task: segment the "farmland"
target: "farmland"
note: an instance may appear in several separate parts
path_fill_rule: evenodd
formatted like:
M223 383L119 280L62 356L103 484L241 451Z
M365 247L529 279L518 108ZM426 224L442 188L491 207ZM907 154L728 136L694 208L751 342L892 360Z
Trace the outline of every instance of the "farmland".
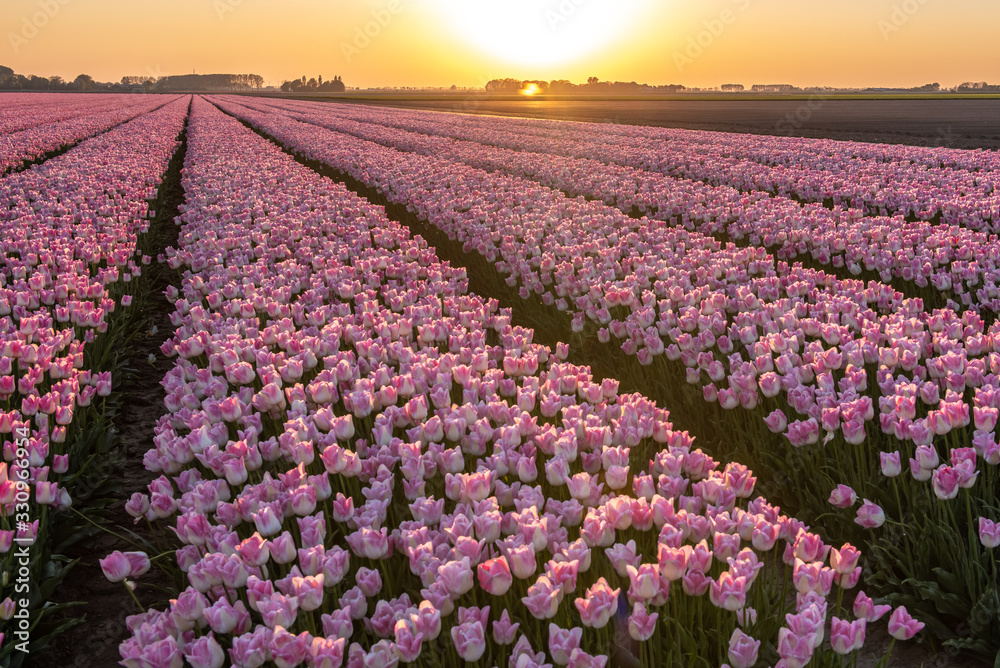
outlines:
M997 114L1000 101L989 95L855 95L819 92L795 95L686 94L663 97L648 95L630 98L603 96L545 96L541 99L476 93L418 94L353 92L334 96L323 94L302 95L302 99L445 112L660 127L784 136L798 136L827 139L969 149L1000 149L1000 123Z
M1000 655L998 416L1000 412L1000 157L994 152L425 111L240 96L10 94L0 117L0 219L5 262L0 267L0 504L2 665L56 665L65 637L82 643L105 610L78 612L93 592L73 584L74 569L102 578L102 605L129 615L93 656L130 666L575 666L838 666L888 657L889 666L931 661L993 665ZM137 381L154 405L135 411Z

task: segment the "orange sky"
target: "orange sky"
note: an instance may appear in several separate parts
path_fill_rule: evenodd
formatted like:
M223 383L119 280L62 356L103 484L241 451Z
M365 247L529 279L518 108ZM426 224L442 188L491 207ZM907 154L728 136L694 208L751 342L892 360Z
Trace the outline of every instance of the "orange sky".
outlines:
M0 21L5 30L0 62L20 72L71 79L84 71L99 80L119 80L124 74L153 75L222 72L254 72L272 83L304 75L342 76L348 86L480 86L494 77L624 80L714 88L724 83L789 83L797 85L863 86L874 85L913 86L935 81L949 87L968 80L1000 83L1000 56L995 46L1000 3L987 0L1 0Z

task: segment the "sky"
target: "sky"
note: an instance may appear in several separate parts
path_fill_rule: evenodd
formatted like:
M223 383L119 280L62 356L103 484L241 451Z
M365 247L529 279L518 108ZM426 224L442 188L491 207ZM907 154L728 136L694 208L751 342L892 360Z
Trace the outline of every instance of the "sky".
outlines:
M1000 22L1000 3L993 0L1 0L0 5L0 63L20 73L73 78L84 72L101 81L119 81L123 75L159 76L189 73L257 73L271 85L302 76L341 76L348 86L480 87L493 78L585 80L589 77L655 84L679 83L691 87L716 87L726 83L786 83L799 86L917 86L935 81L948 88L969 80L1000 83L1000 53L995 46L995 31Z

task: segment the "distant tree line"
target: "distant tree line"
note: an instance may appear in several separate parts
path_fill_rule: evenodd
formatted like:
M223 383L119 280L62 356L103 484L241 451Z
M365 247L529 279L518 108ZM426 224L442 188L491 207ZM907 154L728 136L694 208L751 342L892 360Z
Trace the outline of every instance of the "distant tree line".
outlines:
M46 78L30 75L17 74L10 67L0 66L0 90L73 91L100 92L137 92L202 91L223 90L227 91L258 90L264 86L264 77L254 74L220 74L198 75L194 74L162 77L144 76L126 76L116 83L104 83L95 81L91 76L82 73L71 82L67 82L58 76Z
M283 82L281 89L284 92L344 92L346 88L340 76L336 76L331 80L324 81L322 74L316 78L309 78L302 76L301 78Z
M684 91L697 91L702 89L691 89L681 85L656 86L631 82L604 82L595 77L589 77L586 84L575 84L566 80L557 80L547 81L507 78L490 80L485 87L486 92L492 94L516 94L534 84L538 93L559 94L622 95L650 93L674 93ZM950 89L943 88L939 83L935 82L911 88L891 88L841 89L833 88L799 87L789 84L754 84L748 88L739 83L728 83L721 85L719 91L729 93L787 94L808 92L820 90L824 92L855 91L877 93L924 93L947 92L970 93L1000 93L1000 85L993 85L986 82L967 82Z
M675 92L687 89L681 85L674 85L656 86L634 82L609 82L601 81L596 77L590 77L586 84L576 84L566 80L543 81L539 80L523 80L508 78L491 80L486 84L485 88L488 93L502 94L515 94L532 84L536 85L542 93L559 94L634 94L657 92Z
M162 77L156 80L153 88L158 91L187 91L220 90L238 91L243 90L260 90L264 84L264 80L262 76L254 74L187 74Z
M967 93L993 93L1000 92L1000 85L993 85L986 82L967 82L960 85L957 89L958 92Z
M0 66L0 90L18 90L83 91L104 90L112 84L100 84L94 81L89 75L81 74L71 82L64 81L62 77L56 76L46 78L33 75L23 75L15 73L10 67Z

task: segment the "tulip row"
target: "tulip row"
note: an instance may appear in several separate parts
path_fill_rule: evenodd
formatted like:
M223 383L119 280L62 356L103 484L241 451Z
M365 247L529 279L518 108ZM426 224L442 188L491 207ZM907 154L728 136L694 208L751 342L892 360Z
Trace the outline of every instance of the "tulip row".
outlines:
M365 109L365 119L379 122L406 123L409 130L430 121L439 133L474 141L486 133L513 149L595 159L719 185L727 185L745 191L765 191L813 202L857 208L870 215L900 215L928 220L938 217L945 222L994 232L1000 224L1000 193L997 174L1000 164L995 151L972 151L698 131L652 127L453 115L445 133L433 112ZM344 105L332 113L352 117L360 111L356 105Z
M177 98L165 96L117 96L114 101L84 108L67 118L35 126L0 136L0 176L13 169L80 141L103 133L125 122L162 106Z
M417 213L426 214L433 223L446 225L448 233L456 233L463 242L471 237L477 243L475 226L482 227L482 213L473 210L465 211L466 205L463 190L470 190L468 183L473 182L476 186L494 193L501 193L497 199L505 197L505 192L526 185L522 182L484 175L476 170L464 170L460 167L448 168L447 163L417 158L393 151L379 150L374 143L353 141L340 134L324 137L312 132L310 126L280 121L283 116L248 116L266 124L268 130L273 130L289 140L294 148L313 157L321 157L338 169L351 172L357 179L368 179L368 184L397 190L391 193L391 199L420 207ZM858 358L854 365L859 368L877 361L888 365L889 369L896 367L900 361L889 362L892 356L881 355L874 346L884 345L884 340L877 337L862 342L873 346L867 350L854 352L843 344L855 341L858 334L864 335L867 328L864 320L870 320L882 330L892 326L894 316L899 316L905 304L890 292L885 292L884 287L871 294L863 294L854 298L855 310L847 312L851 318L842 324L847 328L836 333L820 331L812 332L817 326L806 323L801 334L796 338L823 338L827 344L840 345L839 354ZM643 226L631 225L643 237L636 242L629 243L622 241L619 245L626 250L615 249L624 256L640 255L633 262L651 262L658 258L653 249L661 250L664 241L672 241L677 244L676 238L689 245L678 248L680 256L669 257L675 267L685 267L684 252L693 249L698 264L709 269L716 263L732 263L734 258L718 251L718 246L698 235L682 235L666 239L655 236L663 230L651 224ZM426 181L417 176L410 179L393 181L383 180L382 170L390 164L405 165L407 174L434 173L442 182L449 172L465 177L465 182L458 187L453 182L442 188L438 187L437 201L426 201L430 189ZM604 296L596 301L581 301L573 298L569 302L593 318L591 310L603 308L608 309L621 305L627 306L640 313L647 304L634 296L611 294L616 286L603 290ZM789 291L788 296L806 299L807 303L823 304L832 295L843 294L858 289L850 282L833 281L821 274L811 273L812 278L820 289L820 293L812 293L808 290L801 290L804 294L798 296ZM529 263L519 272L515 269L511 274L515 279L528 285L530 289L523 294L539 293L545 301L545 289L537 289L539 285L545 288L553 283L552 279L545 280L545 260L541 262ZM541 224L553 224L558 217L566 217L566 213L547 203L553 200L552 193L541 189L524 189L519 192L515 191L511 196L526 201L539 201L540 213L550 216ZM749 261L756 261L760 266L755 270L747 269L747 274L738 274L733 277L726 277L728 282L744 283L745 278L758 272L765 277L777 275L767 269L768 265L779 268L768 256L752 254L752 250L748 253ZM724 354L731 354L730 344L745 349L758 338L729 331L732 323L726 322L714 336L729 333L729 339L720 350ZM614 212L599 205L594 205L587 209L572 211L577 215L606 216L611 222L606 225L615 230L621 230L624 220ZM582 248L585 254L588 249L580 244L568 244L565 237L550 245L543 246L543 251L554 254L565 248L565 255L570 256ZM925 343L921 348L929 352L913 351L901 369L908 372L920 363L920 358L934 355L934 349ZM653 355L663 353L670 355L669 349L644 340L633 340L633 344L638 348L638 353L646 352ZM690 348L697 354L711 352L716 341L713 337L698 337L708 339L708 346L701 341L692 341L680 351ZM486 224L500 228L517 229L511 226L516 223L519 212L515 210L506 220L501 217L494 217ZM592 218L585 230L572 230L577 235L588 237L600 237L606 227L596 224ZM857 305L876 304L879 309L893 312L893 316L879 319L874 313L857 310ZM527 246L532 239L548 237L552 230L546 228L543 232L526 231L517 233ZM925 316L913 310L910 303L907 317L916 316L925 318L932 329L941 329L945 321ZM973 340L968 342L973 348L965 358L991 352L991 348L983 349L982 342ZM346 148L358 155L365 155L366 160L354 169L351 160L343 160L347 153ZM711 285L711 271L708 280L696 276L690 279L696 287L706 283ZM496 246L480 246L476 249L489 256L495 254ZM755 296L765 304L776 299L762 292ZM430 214L447 210L452 215L446 218L438 217L431 219ZM569 290L594 287L592 282L581 285L567 285ZM657 293L667 293L670 287L658 287L654 281L652 286ZM964 324L974 327L977 319L969 314ZM502 262L509 265L526 264L522 261L514 263L509 256L505 256ZM775 378L780 384L775 389L780 391L782 385L787 390L789 381ZM711 363L703 360L697 363L705 372ZM839 362L833 361L832 369L843 368L844 359ZM558 268L552 268L555 277L569 283L566 277L558 276ZM680 343L677 335L668 333L674 344ZM932 379L936 369L928 368L922 372L925 377L930 370ZM810 414L809 408L800 408L796 411L801 414ZM810 280L801 278L810 274L803 272L795 276L799 280ZM762 385L761 389L767 397L772 391ZM608 319L597 316L601 324L609 324ZM558 256L550 265L557 265L563 258ZM710 378L716 382L720 379L709 371ZM816 368L815 372L822 373L831 369ZM609 329L615 329L616 323L612 318ZM536 265L541 268L543 272L531 271ZM711 260L704 257L705 251L711 253ZM778 373L784 375L788 371L779 368ZM764 370L758 369L754 374L760 376ZM935 395L934 406L940 399L939 395ZM835 431L837 427L827 427L827 431ZM651 324L640 323L647 330ZM862 391L867 386L863 385L855 389ZM731 380L730 387L740 385ZM840 313L844 313L844 306L839 306ZM681 327L685 331L694 331L687 327ZM632 334L627 326L623 331ZM773 369L773 365L760 364ZM660 352L653 352L652 348L657 348ZM659 329L662 337L664 327ZM571 307L560 304L560 308ZM665 308L663 304L658 304L661 309ZM824 354L829 351L817 350ZM948 318L946 313L940 318ZM639 287L649 288L648 284ZM983 326L979 323L980 333ZM231 105L225 108L235 109ZM811 382L807 379L799 382ZM964 389L955 387L955 391ZM620 274L625 272L619 268Z
M710 237L627 217L601 204L568 200L558 193L522 180L493 175L442 160L402 153L345 135L317 132L315 127L277 115L259 115L226 101L222 107L248 118L302 154L325 162L386 193L391 201L399 202L497 264L512 285L520 284L522 297L538 294L544 303L574 312L581 328L586 316L602 326L601 339L628 337L624 347L646 365L658 356L683 357L699 383L704 372L714 384L729 378L726 394L731 392L749 408L762 399L757 386L766 398L813 382L815 374L831 370L819 364L813 376L783 379L798 363L794 357L809 338L831 345L855 343L855 347L832 349L838 354L856 358L856 368L875 356L877 340L858 340L879 317L870 307L916 316L919 307L882 286L838 282L820 273L795 268L782 270L771 257L756 249L724 250ZM745 319L748 306L768 320L785 315L790 297L802 300L801 319L832 311L851 316L835 329L801 322L773 352L792 352L787 360L744 369L743 354L754 360L765 353L753 351L767 322ZM795 402L797 412L819 420L821 407L808 393ZM685 311L702 301L704 322ZM825 359L827 348L810 344L806 352ZM475 191L486 192L493 201L475 202ZM532 260L530 248L538 248L543 256ZM846 359L829 360L838 369ZM870 403L859 412L872 413ZM505 236L497 239L496 230L504 230ZM742 286L746 293L730 294ZM856 344L868 343L867 352Z
M703 659L745 668L766 660L797 668L816 656L859 652L867 625L889 611L858 592L849 621L841 599L860 579L860 553L848 544L837 550L753 493L755 478L743 465L720 466L668 422L668 414L641 395L619 395L616 381L595 382L587 369L564 363L568 348L535 345L532 330L511 326L509 313L467 291L465 271L440 263L432 250L365 200L305 168L200 98L195 100L190 121L180 244L167 261L183 272L181 290L171 292L178 331L163 351L178 358L164 382L167 409L145 464L162 475L126 506L137 520L170 521L183 546L176 555L190 585L168 607L130 618L131 637L120 647L125 666L299 666L454 665L461 661L514 666L601 666L634 653L648 666ZM150 566L142 554L114 553L101 562L109 579L126 581ZM890 617L890 632L907 639L923 626L899 607ZM628 634L624 650L611 635L615 627ZM796 593L794 609L786 608L785 586Z
M864 217L859 210L830 210L818 204L804 205L788 198L757 192L747 195L727 186L715 186L685 179L664 178L661 174L592 160L514 150L495 146L491 134L480 134L475 142L442 137L450 132L425 121L409 131L362 120L368 115L383 119L394 112L358 111L327 113L331 106L302 103L242 101L243 105L259 111L277 110L304 121L396 149L459 162L481 169L530 179L568 194L602 201L625 212L635 212L712 235L725 235L734 241L767 247L780 259L793 261L803 256L833 272L842 267L851 275L889 282L896 278L907 293L937 307L1000 310L1000 239L953 225L933 225L925 221L905 222L902 218ZM436 125L452 127L440 119Z
M33 169L0 179L0 318L0 433L4 455L0 467L0 658L10 655L23 625L10 615L30 610L35 623L52 587L44 582L61 568L47 561L53 524L75 503L72 494L79 488L90 493L96 444L105 442L104 401L111 393L113 348L125 325L137 278L150 258L139 251L138 240L149 228L149 204L176 147L189 100L179 99L125 124ZM30 567L21 557L26 552L31 555Z
M946 614L963 618L995 587L987 542L974 535L978 518L995 522L997 465L1000 459L995 433L994 404L1000 397L1000 358L996 350L997 325L987 329L975 313L924 313L920 306L875 283L861 284L785 265L754 249L722 251L714 240L646 220L633 220L598 203L574 201L530 183L415 154L403 153L346 135L322 131L278 113L262 113L222 99L220 106L257 126L303 156L323 162L378 190L495 264L525 299L537 293L543 303L574 312L574 327L589 338L625 338L622 348L654 371L647 378L664 391L656 398L674 401L677 386L661 379L679 374L701 390L697 394L727 410L742 406L757 415L748 419L730 410L723 411L728 431L754 435L750 442L771 443L770 432L785 434L775 448L750 445L738 458L781 471L783 491L810 508L809 517L826 513L815 487L830 489L845 481L879 503L864 503L855 520L859 526L874 529L882 524L884 506L905 526L900 538L890 528L867 538L873 545L900 541L917 552L934 552L926 559L905 559L899 550L878 552L900 576L887 588L933 609L933 588L915 586L938 571L962 577L962 603ZM910 479L887 481L890 469L880 467L880 451L898 459L904 450L912 458ZM965 492L966 516L955 519L947 501L975 486L975 493ZM920 453L936 442L948 464ZM981 459L988 466L981 482L976 467ZM838 439L832 450L819 450L822 445ZM877 417L881 430L865 429ZM954 539L967 550L954 551Z
M3 98L4 105L0 112L0 135L5 135L65 120L79 116L88 115L117 106L123 106L135 97L134 96L98 94L83 94L67 95L47 93L4 93Z

